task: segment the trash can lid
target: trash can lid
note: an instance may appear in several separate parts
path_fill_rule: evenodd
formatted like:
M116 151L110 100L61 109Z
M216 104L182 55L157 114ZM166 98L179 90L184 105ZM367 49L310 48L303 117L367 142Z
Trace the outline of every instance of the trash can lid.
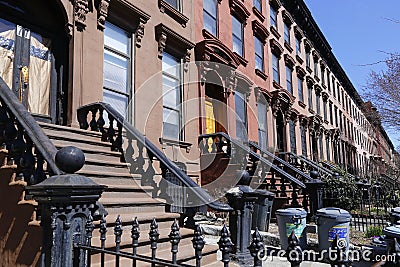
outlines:
M400 225L395 225L393 226L387 227L383 229L383 234L385 234L387 236L396 237L400 237Z
M316 215L319 219L319 217L334 219L338 222L349 222L351 219L351 214L347 211L346 210L334 207L329 207L327 208L323 208L318 210L316 214Z
M400 207L396 207L391 209L391 213L396 214L400 214Z
M305 218L307 215L307 211L301 208L289 208L285 209L280 209L276 210L275 214L277 215L284 216L291 216L296 215L302 217L300 218Z

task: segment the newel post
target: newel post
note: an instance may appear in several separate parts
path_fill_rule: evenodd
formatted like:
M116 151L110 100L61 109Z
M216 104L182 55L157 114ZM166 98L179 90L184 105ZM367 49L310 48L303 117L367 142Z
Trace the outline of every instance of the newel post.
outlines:
M38 203L38 207L43 231L43 239L41 265L42 267L85 266L89 263L85 252L74 248L74 244L82 244L89 245L91 234L88 230L87 223L91 225L94 216L96 220L99 205L96 202L100 197L106 186L98 185L88 178L74 173L81 169L86 161L83 152L75 147L66 147L58 151L55 158L57 166L66 174L53 176L36 185L27 187L27 194L31 195Z
M251 238L252 216L254 205L260 195L247 185L247 181L243 181L244 176L248 177L248 173L245 170L241 178L238 186L233 188L227 192L226 196L230 205L233 209L233 211L229 213L229 228L231 235L232 242L234 243L233 258L242 264L252 264L254 259L250 252L249 247L251 242Z
M319 179L319 175L317 171L311 171L310 174L311 180L305 183L306 185L306 190L309 196L310 201L310 206L309 210L308 215L311 218L316 214L317 210L322 208L323 206L323 194L325 183Z

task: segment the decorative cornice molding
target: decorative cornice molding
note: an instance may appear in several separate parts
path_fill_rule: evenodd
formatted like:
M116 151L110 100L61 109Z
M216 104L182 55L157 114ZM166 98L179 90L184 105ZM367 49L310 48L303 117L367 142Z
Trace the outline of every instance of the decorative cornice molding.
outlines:
M295 61L289 54L285 53L284 56L284 60L286 65L293 70L296 62Z
M303 79L304 79L305 75L306 75L306 71L300 66L296 66L296 68L297 76Z
M257 103L260 101L265 99L265 100L269 105L270 103L272 98L272 94L266 89L258 86L254 88L254 92L256 100L256 104ZM264 97L264 99L260 97L263 95Z
M86 27L86 15L88 14L89 10L89 5L88 0L75 0L74 3L74 10L75 24L77 28L79 31L83 31Z
M303 32L300 28L300 27L296 25L295 27L294 25L294 32L296 37L300 39L304 38L305 36Z
M322 88L317 84L314 85L315 93L318 95L320 95L322 91Z
M173 51L181 58L186 56L189 50L190 50L196 45L183 37L179 35L173 30L169 28L162 24L158 24L155 28L156 41L158 41L158 56L161 60L162 54L169 45Z
M265 26L263 24L256 20L253 20L252 23L253 35L258 37L265 45L266 41L266 40L270 33L269 32Z
M315 82L315 81L312 77L308 75L307 77L306 75L306 81L308 86L312 88L314 86Z
M271 5L278 10L282 5L281 1L279 0L269 0L270 5Z
M284 22L290 25L294 24L294 20L291 15L287 10L283 10L282 13L282 15Z
M142 46L141 42L143 37L144 37L145 29L145 22L141 20L138 25L135 32L135 43L136 47L140 48Z
M184 28L186 27L187 23L189 20L190 19L181 12L176 9L167 2L163 0L159 0L158 3L160 12L162 13L166 13L167 14L180 24Z
M104 27L108 14L108 9L110 2L110 0L100 0L98 8L98 18L97 23L98 29L103 30L104 30L105 26Z
M270 44L272 52L277 56L281 57L281 56L284 51L284 50L277 40L276 41L273 37L271 40L270 38Z
M246 8L243 3L239 0L229 0L229 2L231 14L236 15L239 20L244 24L246 24L247 19L250 15L250 13Z

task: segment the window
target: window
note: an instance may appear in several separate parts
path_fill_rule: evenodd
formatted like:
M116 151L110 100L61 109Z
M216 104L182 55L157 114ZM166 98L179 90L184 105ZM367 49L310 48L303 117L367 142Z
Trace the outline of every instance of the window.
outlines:
M333 95L336 99L336 84L334 79L332 75L332 87L333 85L332 89Z
M319 73L318 72L318 59L316 58L314 58L314 74L317 78L318 76Z
M296 55L301 56L301 41L299 37L297 37L296 40Z
M290 25L289 25L286 23L284 23L284 41L288 44L290 44Z
M233 47L233 51L243 57L244 56L243 49L243 24L234 16L232 16L232 33Z
M289 91L292 95L293 94L292 77L292 71L290 67L286 66L286 82L288 93Z
M162 60L162 73L163 95L163 123L162 136L169 139L176 140L182 140L182 134L181 127L182 123L181 106L181 94L182 96L181 87L182 82L181 79L182 76L181 71L181 61L167 53L164 52Z
M267 126L267 115L266 117L267 111L267 104L263 102L258 102L257 108L258 110L258 127L259 143L261 148L265 150L265 148L266 150L268 145Z
M336 129L339 125L338 114L338 109L335 105L335 123Z
M325 100L323 103L323 111L324 119L326 122L328 118L327 117L327 103Z
M298 97L299 101L300 101L304 103L304 94L303 89L304 91L303 85L303 81L299 76L298 79Z
M330 121L331 125L335 124L333 122L334 117L333 119L333 110L332 103L329 103L330 117Z
M301 132L301 136L302 150L302 154L303 156L307 156L307 151L306 134L306 129L304 125L301 125L300 128Z
M316 106L317 114L319 115L321 114L320 105L320 95L318 92L316 95Z
M308 87L308 100L309 108L312 109L313 109L312 93L312 87Z
M324 86L325 84L325 69L321 67L321 81Z
M256 37L254 37L255 49L255 65L256 69L261 70L263 73L264 71L264 46L260 39Z
M204 24L204 28L215 36L218 36L217 30L218 30L217 9L217 0L204 0L203 3L203 12Z
M180 10L180 0L163 0L172 6L177 10Z
M279 84L280 84L280 80L279 63L279 58L274 54L272 54L272 60L273 76L273 81Z
M261 0L253 0L253 5L257 10L261 12L262 10L262 5Z
M120 28L108 22L105 23L104 38L104 55L103 78L103 101L111 105L125 118L129 119L130 115L127 111L131 93L131 66L132 62L131 55L133 54L131 45L132 35Z
M311 55L309 50L307 50L306 53L306 67L311 68Z
M327 159L328 161L332 160L330 158L330 145L329 138L330 137L326 136L326 151Z
M290 120L289 123L290 142L291 152L296 154L297 152L296 141L295 124L293 120Z
M277 10L272 6L270 6L270 22L271 26L275 28L276 30L277 28Z
M327 71L327 77L328 87L328 91L331 92L331 82L330 73L331 72Z
M324 159L323 152L323 136L322 132L319 136L319 151L320 159L322 160Z
M243 93L236 91L235 94L235 102L236 122L236 135L237 139L244 141L246 141L247 137L247 115L245 98Z

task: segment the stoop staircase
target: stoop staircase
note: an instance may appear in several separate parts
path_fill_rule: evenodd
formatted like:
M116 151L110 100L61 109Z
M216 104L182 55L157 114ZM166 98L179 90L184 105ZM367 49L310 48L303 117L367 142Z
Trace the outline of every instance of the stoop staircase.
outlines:
M67 146L75 146L79 148L85 153L86 161L85 166L77 173L90 178L97 183L108 187L99 200L108 213L107 220L107 234L106 247L115 247L113 229L117 216L120 215L123 225L124 232L130 233L133 220L136 216L140 225L141 235L139 241L138 253L142 254L150 251L149 246L148 233L150 229L150 223L156 218L160 233L157 256L169 260L171 247L168 236L171 230L171 226L175 220L180 220L180 213L169 213L165 211L167 205L164 199L152 197L153 186L141 186L141 176L137 174L131 174L129 170L129 164L121 161L121 152L112 151L110 143L101 141L101 133L97 132L50 124L39 123L44 131L58 149ZM193 236L193 230L181 227L180 231L182 238L179 249L178 258L181 263L193 264L194 254L191 240ZM206 245L203 251L202 265L211 264L218 264L216 258L218 246L214 245ZM121 247L128 247L131 251L131 242L130 235L124 234L122 238ZM93 246L100 246L99 232L95 228L92 241ZM130 261L121 259L121 266L130 265ZM97 266L96 262L97 256L92 256L92 265ZM111 257L108 262L106 256L106 263L111 265L115 257Z

